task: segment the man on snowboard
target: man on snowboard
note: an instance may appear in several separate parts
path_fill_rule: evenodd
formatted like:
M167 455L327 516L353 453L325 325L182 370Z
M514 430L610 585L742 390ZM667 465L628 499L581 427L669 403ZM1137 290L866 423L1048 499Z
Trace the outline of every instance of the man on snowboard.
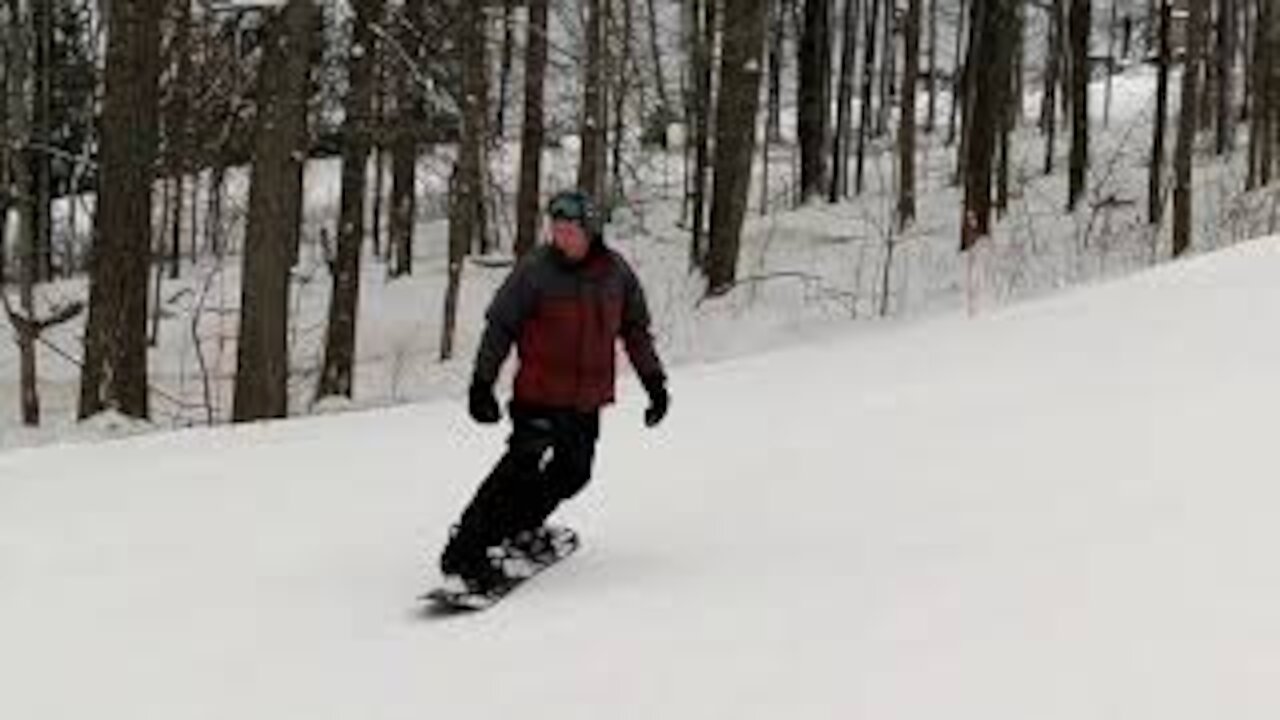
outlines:
M477 354L469 396L469 413L477 423L498 423L501 413L492 388L513 344L520 359L509 410L513 427L506 451L465 510L439 561L448 584L459 584L468 592L485 593L509 580L488 551L505 545L532 557L544 552L550 537L543 523L556 507L582 490L590 479L599 426L599 409L614 400L616 343L620 339L650 399L644 423L655 427L667 413L669 400L663 366L654 349L647 306L641 285L628 264L604 244L600 217L590 197L579 190L559 193L548 204L551 243L534 248L520 261L497 292L487 312L487 326Z

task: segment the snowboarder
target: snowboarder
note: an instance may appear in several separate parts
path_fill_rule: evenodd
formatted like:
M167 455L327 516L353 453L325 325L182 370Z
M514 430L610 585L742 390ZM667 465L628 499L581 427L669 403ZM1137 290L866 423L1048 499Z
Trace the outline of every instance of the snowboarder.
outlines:
M458 584L468 592L483 594L509 580L489 550L509 545L532 556L546 551L549 532L543 523L560 504L580 492L590 479L599 429L599 410L614 400L616 344L621 340L650 400L643 420L653 428L666 416L669 400L664 369L654 349L644 291L628 263L604 244L601 218L589 194L574 190L557 193L548 204L550 242L532 249L514 268L495 295L486 315L487 325L477 354L469 395L469 414L480 424L496 424L502 417L493 387L512 345L516 345L519 362L508 410L513 427L506 452L481 485L457 524L439 561L447 584Z

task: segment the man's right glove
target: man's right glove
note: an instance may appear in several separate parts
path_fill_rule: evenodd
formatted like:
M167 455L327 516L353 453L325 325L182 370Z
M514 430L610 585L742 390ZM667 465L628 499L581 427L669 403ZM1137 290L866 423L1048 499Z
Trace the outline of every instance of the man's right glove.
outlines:
M484 424L493 424L498 422L502 416L491 386L477 380L473 380L469 390L469 414L476 422Z
M647 427L653 427L659 424L665 416L669 408L670 397L666 387L666 380L664 376L659 374L640 378L650 400L649 407L645 410L644 420Z

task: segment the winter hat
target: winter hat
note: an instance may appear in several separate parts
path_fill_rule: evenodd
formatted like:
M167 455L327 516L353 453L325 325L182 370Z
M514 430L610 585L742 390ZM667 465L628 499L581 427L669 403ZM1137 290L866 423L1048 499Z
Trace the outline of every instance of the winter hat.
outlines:
M585 229L592 237L598 237L602 231L599 213L595 204L589 194L584 191L575 189L562 191L553 196L548 203L547 212L552 219L565 220L575 222Z

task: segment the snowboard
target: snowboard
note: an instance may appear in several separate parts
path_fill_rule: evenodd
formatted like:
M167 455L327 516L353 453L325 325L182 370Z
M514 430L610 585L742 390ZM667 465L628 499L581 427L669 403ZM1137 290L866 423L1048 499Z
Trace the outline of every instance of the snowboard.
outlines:
M574 530L564 527L547 527L549 543L538 553L530 554L508 544L496 549L507 580L485 592L477 592L458 587L443 585L427 591L418 598L423 604L424 613L430 616L443 616L484 611L494 606L523 584L572 555L580 545L579 537Z

